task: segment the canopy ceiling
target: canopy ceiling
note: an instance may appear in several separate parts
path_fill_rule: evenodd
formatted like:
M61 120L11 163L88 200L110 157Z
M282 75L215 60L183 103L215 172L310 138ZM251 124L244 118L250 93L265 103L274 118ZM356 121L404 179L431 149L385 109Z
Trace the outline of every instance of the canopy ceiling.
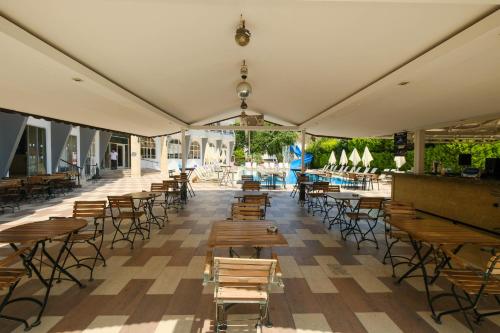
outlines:
M0 0L0 96L0 107L77 123L147 136L160 135L239 114L239 101L235 92L241 61L246 58L253 94L247 101L251 111L266 114L266 119L286 125L298 125L313 134L348 137L363 136L382 136L403 130L425 129L449 125L461 120L499 117L500 107L500 12L494 4L500 1L464 0L459 1L399 0L352 1L218 0L162 1L154 0L76 1L54 0ZM234 33L241 12L253 37L247 47L239 47L234 41Z

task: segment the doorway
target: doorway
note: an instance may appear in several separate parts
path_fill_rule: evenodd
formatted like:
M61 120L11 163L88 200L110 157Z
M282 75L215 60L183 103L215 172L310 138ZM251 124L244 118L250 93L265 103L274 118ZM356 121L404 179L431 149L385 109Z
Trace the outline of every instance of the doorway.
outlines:
M128 166L127 159L127 148L125 144L116 144L117 152L118 152L117 167L120 168L124 168Z

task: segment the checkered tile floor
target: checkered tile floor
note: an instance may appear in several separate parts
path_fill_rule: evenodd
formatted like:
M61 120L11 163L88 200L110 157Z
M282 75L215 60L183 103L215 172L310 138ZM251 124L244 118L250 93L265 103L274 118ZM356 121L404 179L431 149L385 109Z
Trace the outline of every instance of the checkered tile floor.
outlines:
M125 245L109 249L112 234L111 223L107 222L104 253L108 263L106 267L97 267L94 281L88 281L88 270L74 269L75 274L85 282L86 288L81 289L69 282L58 283L54 288L41 326L33 328L31 332L213 332L214 309L212 291L209 287L203 287L201 281L207 237L212 222L227 218L235 188L220 188L215 185L193 184L197 194L182 211L169 213L170 221L165 229L159 230L155 227L150 240L138 241L133 251ZM276 222L288 241L290 247L273 249L279 256L284 276L285 289L275 289L271 296L271 314L274 327L263 329L270 332L368 332L372 333L413 332L468 332L462 316L445 317L441 326L431 320L426 305L422 282L419 278L408 279L398 286L394 282L390 266L382 265L381 260L385 251L382 227L377 229L381 242L381 249L366 243L359 252L352 241L342 241L337 229L328 231L321 222L321 217L308 215L286 191L274 191L267 218ZM45 219L51 216L70 216L73 201L103 199L107 196L149 189L149 183L162 180L159 175L153 174L138 179L130 178L102 181L89 185L75 193L40 204L25 205L19 213L0 215L0 229L21 223ZM18 295L41 295L44 289L35 278L23 281L16 291ZM229 320L253 318L254 309L248 305L232 308ZM476 332L500 332L500 317L485 320ZM35 308L14 305L8 310L28 318L34 315ZM229 328L233 332L251 332L256 331L251 320ZM0 332L23 331L14 323L0 319ZM445 281L438 281L432 290L441 291L449 288ZM78 247L77 254L83 256L90 250L85 247ZM408 252L409 247L399 246L395 251ZM441 309L455 304L443 302ZM8 252L6 248L0 248L0 255ZM52 249L60 245L52 243Z

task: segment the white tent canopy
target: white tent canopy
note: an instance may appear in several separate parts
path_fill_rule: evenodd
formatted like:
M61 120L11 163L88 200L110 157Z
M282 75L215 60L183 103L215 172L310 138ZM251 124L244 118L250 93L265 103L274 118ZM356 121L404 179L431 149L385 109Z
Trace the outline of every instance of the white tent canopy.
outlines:
M268 120L316 135L347 137L365 137L386 136L402 130L430 129L439 124L452 124L462 120L498 115L500 75L498 32L500 13L490 1L467 0L438 2L398 0L348 1L288 1L286 6L279 0L237 2L224 0L213 3L206 1L150 1L127 1L117 7L115 1L81 1L76 8L74 2L62 0L49 1L55 10L48 10L46 1L2 1L0 7L0 59L4 64L0 78L0 108L143 136L163 135L223 120L241 113L240 100L234 92L241 62L244 57L250 69L249 81L256 91L249 99L250 112L263 113ZM242 50L234 41L234 30L242 12L253 34L249 46ZM200 36L200 15L212 18L202 23L204 34L201 42L186 43L186 36ZM332 43L326 43L317 31L328 31ZM161 31L161 43L151 31ZM273 45L273 57L268 57L269 45ZM366 45L370 45L370 56L366 57ZM283 31L294 38L283 39ZM294 73L295 80L290 80L288 73Z
M341 155L339 163L341 165L346 165L348 164L348 160L347 155L344 149L343 148Z
M393 158L395 159L394 160L396 164L397 169L400 169L406 162L406 160L404 156L397 156Z
M328 163L332 165L336 164L336 158L334 150L332 150L332 151L329 158Z
M372 160L373 162L373 157L369 150L367 146L365 146L363 154L361 159L363 164L365 167L369 167L371 162Z
M349 157L349 160L352 162L353 166L357 166L361 161L361 158L356 148L354 148Z

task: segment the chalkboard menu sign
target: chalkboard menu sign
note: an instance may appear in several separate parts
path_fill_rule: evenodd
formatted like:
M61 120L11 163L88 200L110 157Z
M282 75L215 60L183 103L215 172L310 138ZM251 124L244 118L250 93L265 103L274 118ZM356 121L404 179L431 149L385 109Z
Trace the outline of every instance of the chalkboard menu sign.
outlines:
M397 156L405 156L408 148L407 132L400 132L394 134L394 155Z

